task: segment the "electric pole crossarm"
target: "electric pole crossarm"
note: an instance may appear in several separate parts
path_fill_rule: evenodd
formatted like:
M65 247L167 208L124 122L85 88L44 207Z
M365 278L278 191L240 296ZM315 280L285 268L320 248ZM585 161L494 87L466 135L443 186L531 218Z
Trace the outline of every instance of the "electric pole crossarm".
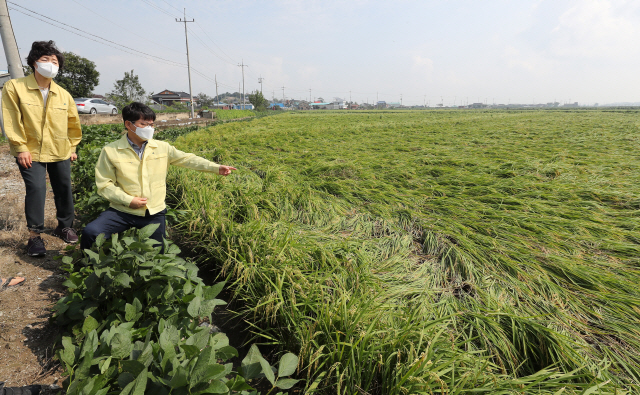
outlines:
M184 9L184 18L180 19L176 18L176 22L184 23L185 27L186 50L188 69L189 87L189 91L191 106L191 119L195 118L194 109L194 104L192 92L191 73L190 65L189 50L188 40L187 27L187 22L195 22L195 18L190 21L186 19L186 9Z

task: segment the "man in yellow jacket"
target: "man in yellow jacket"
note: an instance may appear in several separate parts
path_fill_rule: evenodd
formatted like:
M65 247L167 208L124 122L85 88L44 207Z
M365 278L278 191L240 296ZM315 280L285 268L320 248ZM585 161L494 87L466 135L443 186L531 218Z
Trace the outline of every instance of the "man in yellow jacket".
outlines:
M123 108L122 115L127 133L120 139L107 145L103 148L96 164L95 175L98 194L110 201L110 207L97 218L86 226L82 233L81 246L83 250L91 247L99 234L104 234L108 239L112 234L122 232L130 228L141 228L150 224L160 225L151 237L161 243L165 233L166 195L166 179L168 166L173 165L226 176L237 168L220 165L190 153L183 152L165 142L152 139L154 131L153 127L156 116L152 109L142 103L134 102Z
M10 144L10 154L15 157L26 187L25 204L25 214L30 235L26 252L31 256L44 256L46 252L44 241L39 235L44 229L46 186L46 174L48 173L54 196L58 225L53 234L69 243L75 243L78 239L73 227L74 211L70 172L70 162L78 159L75 150L82 137L81 127L75 103L71 95L52 80L64 65L64 57L52 41L38 41L33 43L26 61L34 72L27 77L11 80L4 85L2 93L2 110L4 131Z

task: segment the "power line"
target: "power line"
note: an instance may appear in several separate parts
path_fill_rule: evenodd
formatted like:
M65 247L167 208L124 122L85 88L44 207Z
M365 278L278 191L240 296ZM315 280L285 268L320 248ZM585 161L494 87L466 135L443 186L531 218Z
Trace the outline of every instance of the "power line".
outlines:
M197 24L200 28L214 45L226 56L231 60L232 64L238 63L235 60L229 56L216 42L212 39L200 24L196 21L196 26Z
M144 56L139 53L126 50L116 46L85 36L66 28L59 26L37 17L26 13L16 8L10 7L11 10L18 12L24 15L41 21L50 25L69 32L84 38L95 42L118 50L128 54L141 57L145 59L151 60L156 62L179 67L186 67L186 65L170 61L159 60L152 57Z
M183 54L181 52L169 47L159 43L153 41L143 36L138 34L131 30L108 19L99 13L95 12L91 8L87 7L80 2L76 0L71 0L75 3L110 23L144 40L172 51Z
M175 18L175 15L173 15L167 11L146 0L141 0L141 1L155 9L173 18Z
M223 61L231 64L235 66L235 64L230 62L226 59L221 56L211 49L193 30L194 29L188 28L189 32L208 50L215 56L219 58L219 59Z
M104 41L127 49L147 56L153 58L166 62L170 63L184 67L186 65L166 59L137 50L132 48L115 42L93 34L80 29L46 16L38 13L25 7L19 5L13 2L8 2L13 5L21 8L36 15L40 16L55 22L62 25L78 31L83 33L97 38ZM13 9L19 12L21 10Z

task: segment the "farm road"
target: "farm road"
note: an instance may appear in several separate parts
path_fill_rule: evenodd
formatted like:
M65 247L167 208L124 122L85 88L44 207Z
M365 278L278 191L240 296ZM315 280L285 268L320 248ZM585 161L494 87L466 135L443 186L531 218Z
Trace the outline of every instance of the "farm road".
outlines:
M8 143L0 143L0 277L7 278L13 276L21 276L26 278L24 285L12 290L0 291L0 381L5 381L7 386L17 386L33 384L60 384L62 380L60 375L61 369L51 360L53 344L58 334L57 325L48 323L52 306L63 294L64 272L59 269L60 261L54 259L66 245L63 241L50 235L57 224L52 191L48 189L47 196L45 226L47 230L43 237L46 243L47 253L44 258L34 258L26 255L26 245L28 237L24 212L24 185L14 158L10 156Z

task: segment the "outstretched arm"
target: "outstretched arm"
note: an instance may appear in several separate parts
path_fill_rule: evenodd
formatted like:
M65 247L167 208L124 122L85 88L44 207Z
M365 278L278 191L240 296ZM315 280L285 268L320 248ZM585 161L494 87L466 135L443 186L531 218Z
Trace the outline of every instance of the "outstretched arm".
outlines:
M238 169L230 166L221 165L190 153L186 153L175 148L172 145L169 150L169 164L192 169L205 172L211 172L225 176L229 175L233 171Z

